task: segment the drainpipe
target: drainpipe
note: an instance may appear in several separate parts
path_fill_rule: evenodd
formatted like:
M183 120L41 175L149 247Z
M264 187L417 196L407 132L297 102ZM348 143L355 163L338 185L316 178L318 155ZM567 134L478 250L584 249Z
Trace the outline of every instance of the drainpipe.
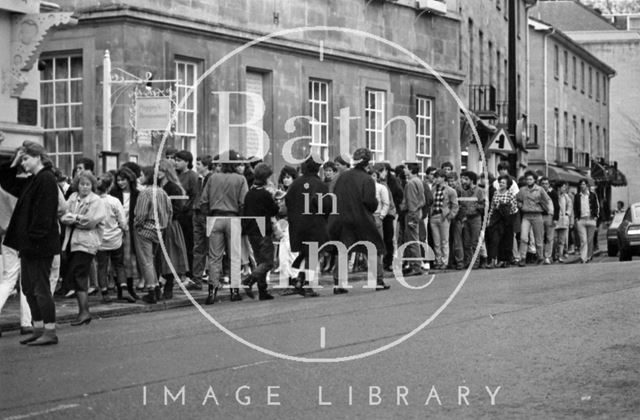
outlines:
M543 43L544 58L543 62L544 70L543 74L544 74L543 90L544 100L544 113L543 111L544 119L543 123L544 125L544 154L545 174L548 178L548 168L549 164L548 159L548 148L547 144L548 136L548 110L549 112L548 102L548 37L555 33L555 28L551 28L544 36Z

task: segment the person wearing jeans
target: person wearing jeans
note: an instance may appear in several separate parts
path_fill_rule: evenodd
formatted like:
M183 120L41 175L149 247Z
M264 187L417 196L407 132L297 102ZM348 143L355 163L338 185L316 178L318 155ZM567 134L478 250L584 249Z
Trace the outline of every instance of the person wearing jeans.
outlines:
M589 190L588 180L584 179L580 179L579 184L580 192L574 197L574 210L576 229L580 239L580 258L582 263L586 263L590 261L593 255L593 237L596 230L596 222L599 216L599 204L597 195Z
M543 213L553 213L553 205L550 198L543 188L539 186L535 183L537 175L532 171L527 171L525 174L526 186L519 190L516 196L517 203L522 215L520 238L520 259L519 266L522 267L526 266L526 259L530 238L530 231L533 230L535 240L537 255L537 263L539 264L544 261L543 236L544 234Z
M457 193L444 182L447 176L443 169L436 171L434 178L435 183L434 194L434 202L431 208L430 221L430 225L432 229L436 258L436 268L441 268L446 267L449 257L449 230L451 220L456 217L459 209Z
M540 180L540 185L549 196L553 205L553 211L549 212L543 212L543 252L544 264L551 264L551 260L553 256L553 250L555 231L555 226L557 218L556 215L557 209L557 196L556 192L551 190L550 185L550 180L546 177L542 177Z
M469 266L473 255L478 245L482 223L482 217L481 217L485 202L484 191L477 186L477 173L470 171L463 171L460 176L461 186L461 195L458 199L460 203L460 213L462 213L463 228L462 233L464 252L464 262L465 266ZM478 268L479 261L477 261L473 268Z

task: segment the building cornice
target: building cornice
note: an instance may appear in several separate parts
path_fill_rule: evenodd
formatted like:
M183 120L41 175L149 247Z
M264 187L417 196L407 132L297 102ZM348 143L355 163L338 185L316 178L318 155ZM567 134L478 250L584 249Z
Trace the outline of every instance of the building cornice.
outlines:
M79 26L87 25L91 26L116 22L119 24L137 22L143 22L148 25L176 30L201 36L205 35L240 43L246 43L269 34L264 32L217 23L213 24L204 20L188 19L160 11L140 8L123 5L114 5L97 9L81 9L76 12ZM324 58L339 61L352 63L423 77L436 78L430 72L416 64L412 64L409 60L403 61L383 59L369 56L352 51L329 47L325 44L323 51ZM302 40L295 40L279 37L266 40L260 44L281 51L295 52L303 55L318 56L318 44ZM439 69L435 69L448 84L460 85L465 79L465 74Z

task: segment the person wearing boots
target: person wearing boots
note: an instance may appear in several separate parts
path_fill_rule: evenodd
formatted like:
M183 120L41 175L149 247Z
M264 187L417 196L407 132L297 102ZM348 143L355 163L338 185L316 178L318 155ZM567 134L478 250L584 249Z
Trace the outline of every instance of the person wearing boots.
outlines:
M6 191L18 198L7 228L4 245L17 251L20 259L21 286L30 309L33 325L33 333L28 337L19 342L34 346L57 344L55 305L50 287L50 273L54 256L60 254L60 233L58 223L58 189L55 177L52 172L52 163L43 146L30 141L25 141L9 167L2 167L2 178L8 182L2 186ZM30 176L23 178L16 178L19 164Z
M128 228L123 206L117 198L107 194L113 182L113 177L109 172L100 177L97 187L97 191L104 203L106 212L102 241L96 255L98 280L101 290L103 302L107 303L111 302L108 292L109 265L116 274L116 284L121 287L122 283L126 285L126 279L124 265L123 238ZM130 298L129 302L135 302L134 298Z
M300 270L296 283L297 292L306 297L315 297L319 295L308 286L309 280L306 275L305 270L310 274L317 268L310 266L309 246L304 242L316 242L320 248L329 239L327 231L327 216L332 210L332 204L328 186L319 178L318 174L321 164L316 161L313 156L309 156L301 165L301 175L291 185L285 197L285 203L287 210L289 225L289 239L292 253L297 251L298 255L292 263L292 267ZM333 293L346 293L345 289L338 288L336 282Z
M94 175L88 171L82 171L77 173L73 181L72 185L76 192L72 193L67 202L67 213L61 217L61 223L66 224L65 235L62 249L69 253L68 262L65 275L66 281L76 292L79 311L78 316L75 321L71 322L72 327L90 323L92 318L89 311L88 298L88 290L91 265L101 243L103 235L104 220L106 216L106 210L103 200L95 194L97 181Z
M169 197L172 207L172 217L163 236L164 243L167 254L158 253L159 262L158 266L161 267L161 272L162 276L165 280L162 297L166 300L173 298L173 288L175 280L174 271L177 276L184 276L187 272L189 268L187 250L189 249L184 238L180 216L183 212L183 208L185 205L185 200L180 197L185 197L185 191L180 184L179 178L173 165L167 160L160 160L159 165L158 174L159 184Z
M135 249L135 238L134 215L136 205L139 192L137 188L137 176L132 170L123 165L117 172L115 182L109 194L118 199L123 206L125 219L127 226L122 239L124 271L126 279L125 283L120 282L116 284L117 292L117 299L133 303L138 299L134 285L134 278L139 276L137 265L138 265Z
M134 213L135 243L136 253L139 263L141 274L148 292L142 299L148 304L155 304L161 296L155 261L160 239L158 229L162 233L167 227L173 216L171 201L165 191L157 186L158 179L154 181L154 166L142 167L141 184L147 186L139 194ZM157 219L154 208L157 210Z
M386 290L390 288L383 280L383 257L386 250L382 236L378 233L373 215L377 207L375 182L371 176L367 174L366 170L372 158L372 152L366 148L359 148L354 153L353 158L355 163L353 168L343 173L336 183L334 192L337 203L337 211L329 214L329 235L332 240L341 241L348 249L360 241L367 241L375 246L377 255L376 274L377 286L375 290ZM346 293L345 289L339 287L339 271L340 261L334 270L334 293Z
M257 265L250 275L243 281L247 295L253 299L252 285L258 283L259 300L270 300L274 297L267 292L266 276L273 266L274 256L274 249L272 237L273 229L271 220L277 216L279 208L273 196L267 189L267 181L273 172L270 166L264 163L260 163L254 168L253 183L245 198L243 216L262 218L265 226L264 235L260 231L257 221L252 219L242 219L242 226L243 235L247 235L252 248Z
M209 278L208 295L205 301L206 305L214 304L220 284L220 279L223 273L223 261L225 250L233 263L241 261L234 261L236 257L240 260L241 254L241 240L232 241L231 232L231 221L228 217L238 217L241 213L248 190L248 185L245 177L239 174L236 168L244 163L239 160L239 155L234 149L225 153L221 153L219 161L222 165L222 171L218 173L213 173L209 178L202 193L200 201L200 208L202 213L211 217L216 217L209 239ZM242 299L239 293L239 288L233 286L230 290L231 296L231 301L238 301ZM241 280L231 278L232 285Z

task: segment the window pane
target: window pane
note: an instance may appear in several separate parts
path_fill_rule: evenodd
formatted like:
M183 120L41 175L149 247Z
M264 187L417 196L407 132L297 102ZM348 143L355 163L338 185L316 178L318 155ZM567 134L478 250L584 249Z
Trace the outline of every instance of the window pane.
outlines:
M74 127L82 127L82 105L72 105L71 107L70 105L71 113L71 126Z
M53 84L51 83L42 83L41 86L41 104L52 104L53 102Z
M193 86L195 82L195 67L194 65L190 65L189 67L188 65L187 78L187 85L189 86Z
M51 154L56 153L56 148L55 141L56 137L54 132L45 132L44 135L44 146L47 151Z
M178 80L178 84L180 85L184 85L186 80L186 78L184 74L184 65L180 63L176 63L176 79Z
M81 153L83 152L82 139L82 131L72 131L71 135L73 139L73 151L76 153Z
M45 68L43 72L42 73L42 80L52 80L53 78L53 60L51 59L45 59L47 60L43 60L45 64Z
M68 101L67 83L65 82L55 82L55 102L58 103L67 103Z
M55 109L55 127L58 128L63 128L68 127L69 121L68 108L65 104L65 106L56 106Z
M71 102L82 102L82 82L83 81L80 80L76 81L70 81L71 97Z
M322 94L322 101L327 102L328 100L328 85L327 83L323 83L321 92Z
M81 78L82 76L82 58L80 57L72 57L71 60L71 77L74 78Z
M65 174L69 176L72 174L73 161L73 157L70 155L61 155L63 156L59 156L58 162L58 166L61 171Z
M44 107L40 109L42 110L42 112L41 119L42 117L42 121L41 121L43 128L47 129L48 128L54 128L53 113L53 107Z
M59 58L55 60L55 74L54 72L55 79L69 79L68 58L66 57L62 58Z
M58 140L58 148L59 146L58 152L60 153L71 152L71 147L70 132L68 131L59 131L55 134L57 134Z
M186 115L187 127L187 133L191 134L195 133L194 126L194 124L195 114L188 114Z
M191 92L187 99L185 109L191 110L195 110L194 101L194 93L196 92ZM190 90L186 90L184 94L188 94Z

